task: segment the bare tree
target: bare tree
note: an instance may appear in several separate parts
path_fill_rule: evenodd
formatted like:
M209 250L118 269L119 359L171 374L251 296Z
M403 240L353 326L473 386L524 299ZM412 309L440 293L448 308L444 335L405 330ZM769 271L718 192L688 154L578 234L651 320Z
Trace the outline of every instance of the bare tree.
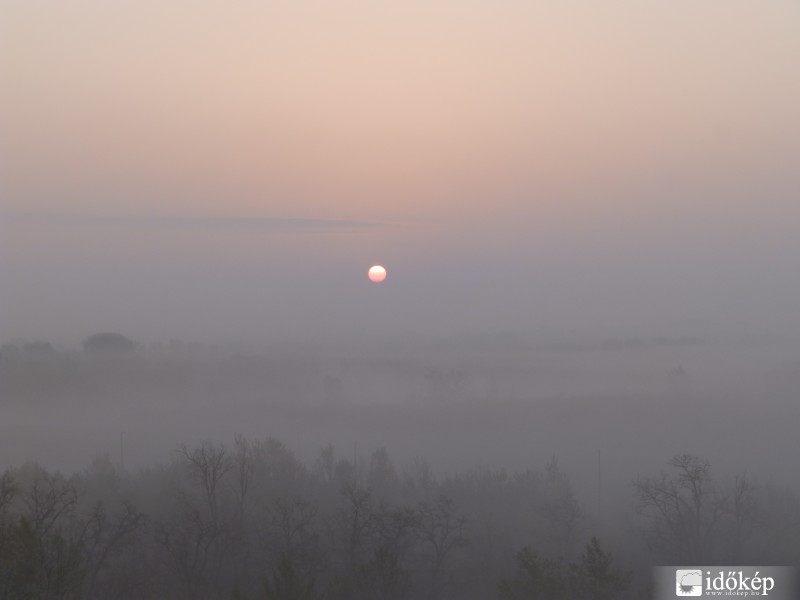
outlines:
M154 529L155 540L165 553L165 567L173 574L178 585L177 595L188 600L203 597L201 593L209 587L208 574L218 550L217 541L219 529L211 525L203 516L198 508L183 497L183 502L178 512L165 520L156 523Z
M384 446L372 453L367 474L367 485L382 498L387 498L391 496L397 481L397 474L389 454Z
M22 496L22 501L27 509L28 518L37 534L46 535L62 517L75 510L78 500L77 490L73 482L56 475L50 474L42 470L35 478L29 490Z
M548 543L559 555L566 556L570 555L580 532L580 528L583 515L569 479L559 466L557 461L554 457L546 466L543 481L544 485L541 496L538 500L538 511L544 519L544 533Z
M190 451L184 443L179 446L179 454L186 462L192 474L199 482L204 492L212 524L219 525L219 504L218 500L220 483L231 468L231 462L224 445L217 445L211 442L204 442L199 446Z
M0 477L0 515L1 517L4 511L11 503L16 495L18 488L11 471L7 470Z
M234 440L234 453L231 461L235 480L233 484L233 492L235 497L237 512L240 528L244 527L245 514L249 491L253 482L254 459L252 446L248 440L240 434L236 434Z
M335 449L333 444L328 444L322 448L313 466L313 474L325 484L329 484L334 481L335 473Z
M737 564L742 558L742 551L750 540L759 522L758 508L755 495L759 486L745 473L734 478L733 487L727 506L727 511L732 521L732 529L728 545L729 551L726 560L727 564Z
M454 502L446 496L440 495L434 503L422 502L418 505L419 522L418 529L420 539L430 552L430 583L428 593L428 597L432 599L439 598L450 581L450 577L447 571L447 561L455 549L465 546L467 542L465 534L467 520L464 516L456 514Z
M224 575L230 571L230 565L234 560L233 551L237 546L233 522L221 503L223 488L222 483L232 467L232 462L225 447L207 441L192 449L183 444L179 445L177 452L180 463L199 486L200 499L192 489L178 489L175 513L155 524L156 539L168 558L166 565L175 574L180 585L180 593L189 598L198 598L210 595L226 586Z
M347 559L347 569L354 573L364 552L369 538L373 533L377 524L377 513L371 490L356 483L352 482L343 486L341 494L344 499L344 505L337 514L337 522L345 545L344 554Z
M726 498L718 492L711 477L710 465L708 461L689 454L680 454L672 458L668 463L673 469L673 475L662 472L657 478L637 477L633 482L637 512L647 520L646 540L651 549L666 559L679 563L708 564L715 550L714 546L726 507Z
M100 575L111 559L121 548L125 544L131 540L137 532L143 529L147 520L145 516L139 512L128 502L123 502L123 511L117 515L109 516L100 503L95 506L81 528L79 543L85 552L85 563L84 570L87 576L84 592L86 598L95 597L95 592L99 587Z
M297 496L290 498L281 495L273 501L268 509L267 520L267 537L270 541L274 556L285 556L296 566L306 571L312 570L318 558L319 544L319 536L316 529L317 513L316 508L302 498Z

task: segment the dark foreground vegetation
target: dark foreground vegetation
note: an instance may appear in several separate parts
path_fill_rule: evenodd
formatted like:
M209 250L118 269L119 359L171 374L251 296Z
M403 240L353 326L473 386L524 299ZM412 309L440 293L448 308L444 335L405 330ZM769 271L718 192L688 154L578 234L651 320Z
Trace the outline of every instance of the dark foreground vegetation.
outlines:
M399 469L384 448L365 458L339 455L333 446L323 447L313 464L303 464L283 443L273 438L250 440L238 435L229 445L208 442L192 446L178 445L167 463L130 473L103 456L81 472L66 477L31 463L6 471L0 480L0 598L9 599L212 599L251 600L374 599L489 599L605 600L648 597L649 567L654 564L797 564L800 556L800 499L789 491L757 483L745 474L717 482L707 461L692 455L674 456L663 471L634 479L629 490L632 519L622 530L611 530L581 508L567 476L553 459L541 469L514 473L478 468L438 478L421 458Z

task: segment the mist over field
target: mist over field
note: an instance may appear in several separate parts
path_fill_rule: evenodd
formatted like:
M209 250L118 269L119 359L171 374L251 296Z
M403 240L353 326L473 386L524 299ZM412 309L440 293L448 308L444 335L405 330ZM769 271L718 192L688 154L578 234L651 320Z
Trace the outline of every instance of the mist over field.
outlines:
M119 461L121 437L127 466L138 468L164 459L178 442L227 441L237 433L252 437L275 436L306 460L328 443L366 456L383 445L403 463L421 455L445 472L472 466L523 468L553 456L581 470L580 480L592 502L597 476L597 454L600 450L610 478L629 476L682 450L699 453L723 467L788 476L781 459L798 450L793 431L800 372L800 342L769 338L737 339L669 338L544 342L512 334L453 336L430 342L399 341L348 343L334 345L214 346L174 340L139 348L123 355L105 355L32 343L6 344L0 354L4 408L2 447L5 467L30 459L67 471L79 469L101 453Z
M791 458L798 455L800 344L790 339L750 337L548 340L505 333L453 336L432 341L353 341L337 344L210 345L175 340L146 345L109 333L87 337L82 348L56 348L45 342L7 343L0 354L0 457L15 491L3 505L6 528L44 497L66 512L56 531L81 549L86 542L73 527L100 522L94 511L107 508L114 515L86 548L78 573L98 571L78 587L55 587L65 597L232 597L235 593L267 598L527 598L542 586L560 585L565 598L646 598L651 565L687 562L796 565L800 476ZM615 561L597 574L590 566L609 551ZM44 572L59 565L43 550ZM16 546L7 538L0 546L7 558ZM1 584L13 589L13 576L5 571ZM668 489L685 503L670 504Z

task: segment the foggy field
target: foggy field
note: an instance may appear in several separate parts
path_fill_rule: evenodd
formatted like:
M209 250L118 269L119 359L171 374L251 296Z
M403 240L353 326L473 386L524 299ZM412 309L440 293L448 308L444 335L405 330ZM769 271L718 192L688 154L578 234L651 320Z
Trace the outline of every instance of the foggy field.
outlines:
M96 531L95 550L82 554L87 569L100 569L82 591L92 597L147 598L227 598L269 585L276 598L394 598L525 598L545 580L526 579L539 560L553 560L550 585L562 585L571 599L587 584L595 595L614 588L614 598L646 598L650 565L682 560L794 564L800 557L798 471L793 457L799 456L800 384L799 344L764 339L722 343L658 340L552 345L503 336L400 346L350 343L339 347L208 348L198 344L158 345L121 354L55 350L43 344L7 344L0 355L0 466L17 484L6 514L23 509L44 489L54 498L76 491L57 530L69 540L73 526L92 520L99 505L112 512L112 521ZM699 539L657 535L638 490L656 484L659 472L677 476L674 460L709 461L702 519L721 519ZM579 561L610 551L617 565L592 583L581 583ZM309 596L280 595L287 577L308 587ZM365 537L349 539L339 527L362 517ZM149 567L156 575L148 579L123 567L131 559ZM452 536L453 546L426 546L428 534ZM299 527L295 542L282 541L281 527ZM207 489L206 470L216 463L218 483ZM246 505L239 486L253 478ZM390 524L402 538L383 538ZM175 552L181 553L179 563L161 562ZM734 497L755 508L742 512ZM525 546L541 554L520 553ZM206 540L202 531L218 531Z
M480 344L442 348L431 344L399 350L319 349L306 354L276 350L245 353L216 349L197 351L145 351L130 357L88 357L74 351L38 358L4 351L0 364L0 395L3 411L1 449L6 466L30 459L59 469L76 469L103 452L118 460L121 434L128 466L143 466L164 458L178 441L224 440L239 432L250 437L277 436L302 457L311 457L325 443L369 452L383 445L405 461L419 452L443 470L471 465L523 467L555 455L579 471L594 470L600 449L614 472L626 476L679 451L695 451L733 469L744 468L770 475L783 471L779 458L800 450L793 428L800 419L800 344L760 342L747 344L636 345L619 348L609 344L583 348L481 349Z
M677 452L692 452L711 459L718 470L746 471L797 485L800 472L786 468L786 457L800 455L800 438L793 431L800 418L800 344L770 341L731 343L608 342L569 347L510 344L506 339L489 348L479 340L475 342L421 344L404 348L367 347L239 350L216 348L150 349L131 356L90 357L74 351L36 357L6 349L0 360L0 395L4 417L0 423L0 455L6 468L33 459L50 468L77 470L104 453L118 463L122 451L127 468L144 467L167 459L177 443L231 440L236 433L252 438L276 437L307 461L329 442L348 454L366 455L383 446L401 463L422 455L441 473L477 466L524 470L557 457L592 510L596 502L598 451L608 491L623 489L638 471L648 471Z

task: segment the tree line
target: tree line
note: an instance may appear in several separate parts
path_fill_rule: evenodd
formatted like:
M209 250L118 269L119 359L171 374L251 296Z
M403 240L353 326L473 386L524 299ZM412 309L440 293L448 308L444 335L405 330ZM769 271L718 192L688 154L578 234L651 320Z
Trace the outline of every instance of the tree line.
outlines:
M422 458L397 469L386 449L378 449L367 458L338 455L334 446L325 446L311 464L302 463L281 441L271 438L252 440L237 435L231 444L178 445L168 462L129 473L103 456L81 472L66 476L29 463L7 471L0 478L0 597L10 599L139 599L320 600L487 599L609 600L648 597L648 571L642 567L654 564L797 564L800 553L800 501L790 490L760 484L745 474L717 481L707 460L688 454L673 457L662 472L636 478L631 485L630 535L604 540L597 522L582 508L567 475L553 459L540 469L515 472L480 467L439 478Z

